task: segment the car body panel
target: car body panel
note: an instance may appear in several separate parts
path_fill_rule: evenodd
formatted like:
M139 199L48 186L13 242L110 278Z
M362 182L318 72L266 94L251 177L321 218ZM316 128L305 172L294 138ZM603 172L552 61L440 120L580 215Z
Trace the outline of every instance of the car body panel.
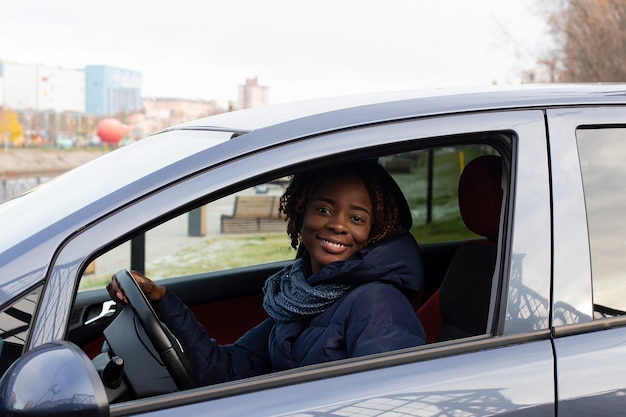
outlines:
M556 338L554 342L558 375L558 394L559 410L562 415L573 416L606 415L616 415L615 410L624 410L626 406L626 385L623 380L626 370L623 359L626 354L626 326L607 330L599 329L582 334Z
M566 303L578 311L582 321L588 321L592 319L591 267L589 253L589 239L586 223L586 213L576 141L575 131L583 115L591 109L571 109L567 110L549 110L550 153L560 157L553 158L551 167L553 204L553 216L561 220L554 224L554 239L561 243L554 246L554 303ZM573 323L563 322L562 316L552 318L555 325Z
M551 264L550 253L551 241L550 226L548 160L546 153L546 138L543 114L537 110L532 118L513 126L518 137L516 158L514 158L513 177L514 200L511 205L510 219L508 223L513 228L509 232L512 237L510 245L510 257L506 265L509 269L507 287L502 292L502 297L507 296L506 300L502 300L501 306L506 306L506 312L501 311L501 316L506 316L506 321L501 323L503 334L515 334L549 328L549 312Z
M202 393L189 393L198 403L178 408L181 414L187 416L204 416L208 411L219 416L274 416L369 415L386 412L393 415L429 416L434 415L471 415L554 416L554 385L550 342L545 340L497 349L480 350L468 355L463 354L367 371L300 383L238 395L227 395L228 391L236 392L236 384L225 384L217 397L205 404ZM112 407L112 416L138 413L148 416L166 416L167 410L150 412L150 404L139 402L125 407ZM418 360L420 353L406 353L413 356ZM328 365L316 368L334 368Z

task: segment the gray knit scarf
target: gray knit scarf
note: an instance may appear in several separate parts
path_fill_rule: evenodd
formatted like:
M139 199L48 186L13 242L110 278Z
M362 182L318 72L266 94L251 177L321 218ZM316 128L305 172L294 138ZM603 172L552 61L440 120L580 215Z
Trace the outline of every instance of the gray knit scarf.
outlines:
M264 295L263 305L270 317L277 321L290 321L307 318L325 311L338 299L344 295L353 286L345 284L320 284L313 287L307 283L303 269L302 257L292 264L270 277L266 282L263 289Z

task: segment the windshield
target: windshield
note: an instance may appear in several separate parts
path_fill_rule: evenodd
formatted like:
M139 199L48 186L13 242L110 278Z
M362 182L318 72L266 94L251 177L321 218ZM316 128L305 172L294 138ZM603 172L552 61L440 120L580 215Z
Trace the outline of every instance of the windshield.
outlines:
M228 140L233 135L229 132L186 131L184 134L167 132L147 138L109 153L58 177L0 205L0 211L4 224L1 225L3 237L0 243L0 253L26 238L51 225L73 212L151 173L194 154Z

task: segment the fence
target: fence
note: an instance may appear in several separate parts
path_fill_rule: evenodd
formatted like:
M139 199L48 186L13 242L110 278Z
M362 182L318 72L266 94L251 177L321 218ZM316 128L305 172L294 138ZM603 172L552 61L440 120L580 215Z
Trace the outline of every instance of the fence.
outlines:
M50 179L52 177L44 176L37 177L20 178L4 179L0 180L0 202L4 201L13 197L19 195L40 184Z

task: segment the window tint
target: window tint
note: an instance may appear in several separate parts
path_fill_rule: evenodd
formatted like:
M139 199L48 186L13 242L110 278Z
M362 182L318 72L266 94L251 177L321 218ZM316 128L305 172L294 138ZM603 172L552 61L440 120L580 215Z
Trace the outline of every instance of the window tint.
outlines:
M609 129L580 129L577 133L577 141L582 174L591 251L594 305L597 317L626 314L626 219L624 215L626 208L626 128L611 128Z

